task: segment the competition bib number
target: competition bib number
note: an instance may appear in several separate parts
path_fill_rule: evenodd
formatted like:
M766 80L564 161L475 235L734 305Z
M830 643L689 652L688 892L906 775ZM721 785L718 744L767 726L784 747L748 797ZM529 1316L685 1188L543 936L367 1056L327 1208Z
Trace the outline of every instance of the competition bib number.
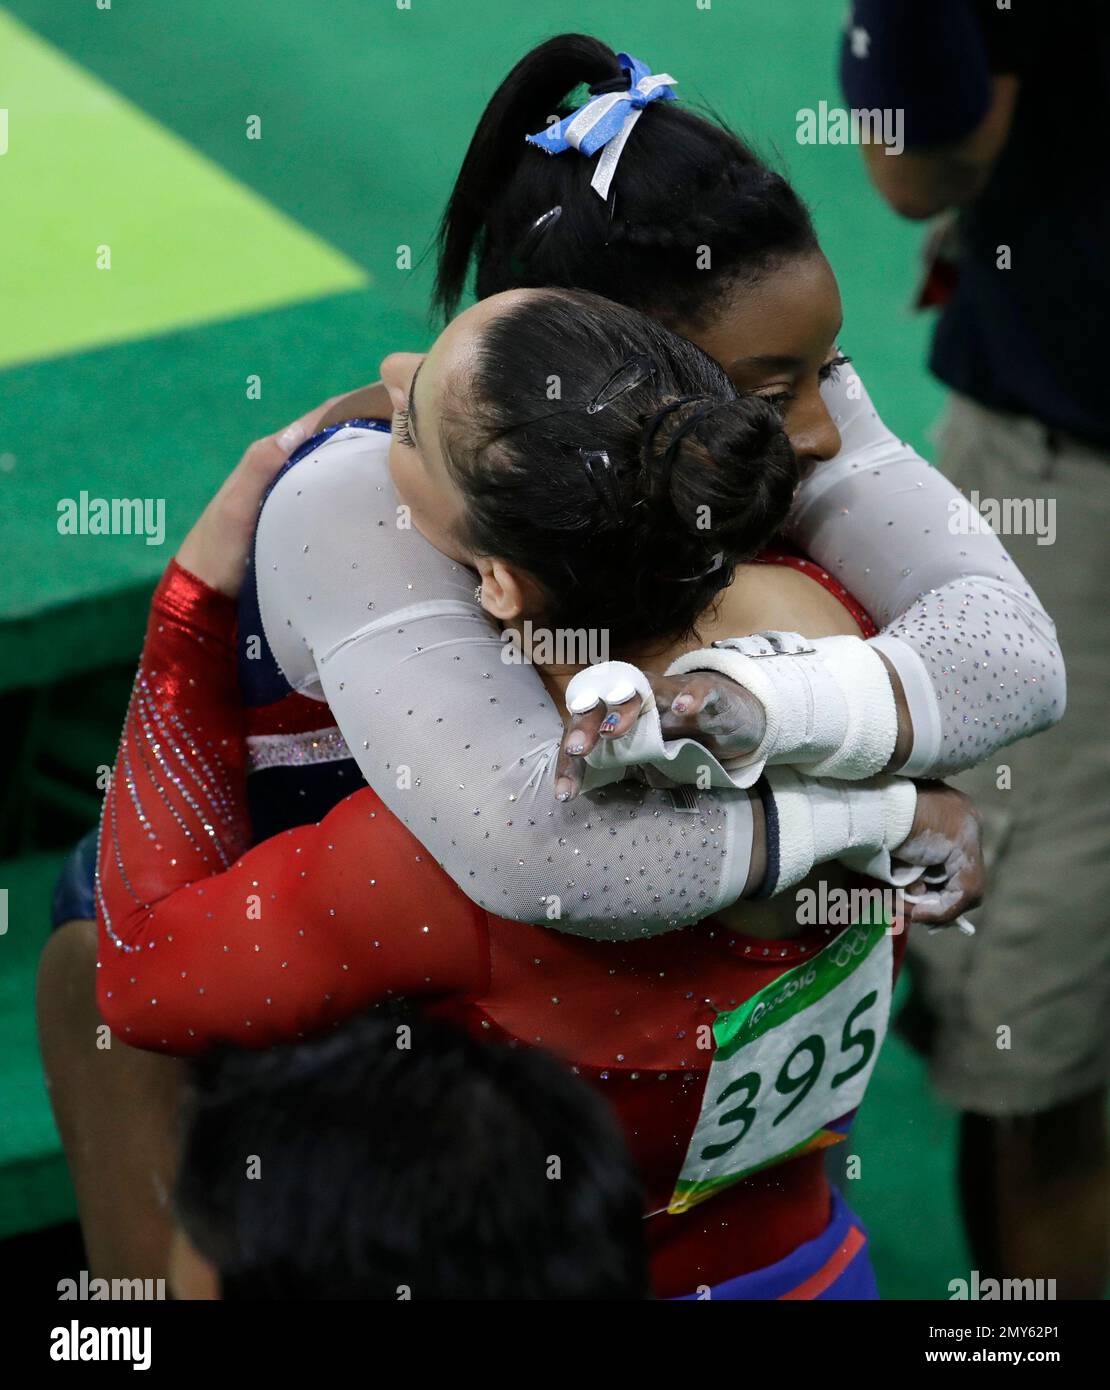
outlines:
M854 1110L862 1100L886 1031L891 1005L893 948L885 923L850 927L810 960L787 972L735 1010L718 1015L713 1028L715 1050L707 1077L701 1112L668 1210L681 1213L736 1180L837 1139L827 1128Z

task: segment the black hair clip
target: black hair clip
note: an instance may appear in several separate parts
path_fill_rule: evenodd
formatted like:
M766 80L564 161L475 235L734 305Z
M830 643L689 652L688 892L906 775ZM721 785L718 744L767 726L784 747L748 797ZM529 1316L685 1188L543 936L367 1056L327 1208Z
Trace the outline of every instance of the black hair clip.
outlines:
M656 365L653 359L643 354L635 354L627 359L608 379L585 407L587 414L594 415L603 410L619 397L641 385L656 373Z
M583 469L600 502L611 520L620 523L623 519L620 493L609 455L605 450L592 451L580 448L578 452Z

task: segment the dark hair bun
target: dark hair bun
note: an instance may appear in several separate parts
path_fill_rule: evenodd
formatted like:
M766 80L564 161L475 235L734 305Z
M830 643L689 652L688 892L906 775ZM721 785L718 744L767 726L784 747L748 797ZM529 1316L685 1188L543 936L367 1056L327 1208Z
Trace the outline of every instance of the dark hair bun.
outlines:
M456 382L444 404L441 434L445 461L466 502L458 538L473 555L497 556L532 576L544 596L543 621L553 628L605 630L613 649L688 634L731 580L735 564L751 557L781 528L799 480L795 457L775 408L761 397L738 397L724 370L695 345L638 312L584 292L544 290L518 297L485 323L466 378Z
M723 552L725 563L734 564L750 559L784 522L799 482L798 463L775 406L756 395L692 402L670 414L650 441L646 464L649 490L662 534L683 536L691 562Z

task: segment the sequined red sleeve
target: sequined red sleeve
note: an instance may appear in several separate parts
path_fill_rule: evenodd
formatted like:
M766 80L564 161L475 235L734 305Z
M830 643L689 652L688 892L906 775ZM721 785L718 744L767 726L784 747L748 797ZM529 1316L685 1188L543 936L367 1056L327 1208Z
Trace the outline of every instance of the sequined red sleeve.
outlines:
M299 827L245 852L248 833L244 780L244 736L234 654L235 605L172 562L154 595L145 645L102 818L97 889L99 942L98 997L101 1013L114 1032L132 1045L183 1054L197 1051L217 1037L254 1047L317 1030L391 994L437 994L482 987L488 974L485 918L368 788L347 798L319 824Z

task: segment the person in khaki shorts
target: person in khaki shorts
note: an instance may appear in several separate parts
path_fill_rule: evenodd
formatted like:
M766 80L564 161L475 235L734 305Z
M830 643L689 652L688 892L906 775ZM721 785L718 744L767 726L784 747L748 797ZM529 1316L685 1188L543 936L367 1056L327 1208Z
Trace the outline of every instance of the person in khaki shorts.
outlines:
M1069 711L1057 727L1004 749L995 758L954 781L975 800L982 816L988 884L975 938L920 934L911 944L911 967L923 1011L935 1023L926 1035L933 1082L942 1096L965 1113L962 1179L974 1191L990 1190L989 1155L993 1152L1000 1216L1012 1207L1017 1217L997 1255L1024 1271L1032 1269L1047 1245L1067 1242L1063 1258L1076 1262L1077 1291L1084 1261L1090 1260L1090 1292L1099 1292L1105 1199L1096 1186L1105 1171L1105 1083L1110 1071L1110 736L1107 724L1110 665L1110 455L1050 433L1030 419L1008 418L956 396L945 424L940 467L970 497L977 492L981 506L1020 500L1022 517L1040 525L1041 534L1007 534L1007 548L1054 618L1069 673ZM972 1207L973 1221L989 1216Z
M956 782L975 799L983 818L989 881L974 937L917 934L908 947L914 992L902 1017L902 1032L929 1054L931 1079L939 1094L961 1111L960 1190L967 1235L981 1274L1014 1278L1055 1278L1060 1298L1099 1298L1110 1268L1110 1147L1107 1135L1107 1080L1110 1075L1110 386L1103 367L1105 326L1110 316L1110 197L1097 137L1110 88L1110 13L1087 0L1066 8L1032 7L1020 13L974 0L854 0L842 47L841 84L852 108L898 110L904 121L905 153L890 157L881 145L864 146L866 167L880 193L902 216L924 218L960 209L951 226L952 264L929 278L922 303L943 303L931 356L931 369L955 391L942 432L939 466L990 523L1053 617L1068 673L1068 712L1054 729L1006 748ZM966 670L957 658L950 673L953 683L990 680L991 670ZM990 658L1005 670L1005 633Z

